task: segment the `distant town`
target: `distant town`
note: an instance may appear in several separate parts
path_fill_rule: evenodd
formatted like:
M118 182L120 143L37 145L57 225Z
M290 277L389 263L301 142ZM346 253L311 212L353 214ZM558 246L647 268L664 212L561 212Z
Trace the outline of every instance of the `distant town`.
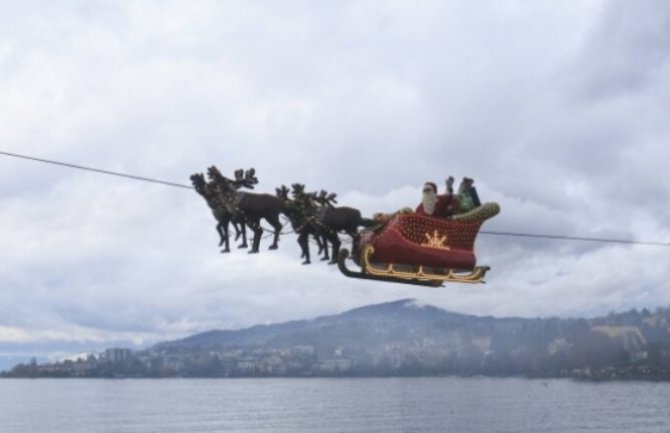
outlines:
M370 306L333 316L275 325L259 326L237 331L212 331L175 341L160 343L148 349L137 351L125 348L112 348L77 359L41 364L34 359L2 373L1 377L22 378L159 378L182 377L324 377L343 376L358 377L381 376L481 375L496 376L559 377L592 380L670 380L670 308L634 310L594 319L536 319L479 317L456 314L428 306L417 306L410 299Z

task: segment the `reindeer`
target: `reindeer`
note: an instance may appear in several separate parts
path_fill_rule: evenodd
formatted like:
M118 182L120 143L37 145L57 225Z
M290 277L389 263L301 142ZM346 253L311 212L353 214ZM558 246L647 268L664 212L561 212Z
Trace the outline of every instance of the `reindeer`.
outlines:
M278 248L279 236L282 226L279 220L279 214L284 210L284 205L280 198L267 194L261 194L242 192L237 191L242 187L253 189L258 182L253 168L243 174L243 170L236 170L235 175L236 179L232 180L223 176L215 165L208 168L208 176L215 186L220 197L234 216L241 216L254 233L254 238L252 242L252 247L249 253L258 253L263 229L260 224L260 219L265 219L274 229L274 240L269 249L273 250Z
M237 221L233 219L233 215L228 211L225 205L219 198L212 185L207 183L202 173L197 173L190 176L193 185L196 192L204 198L211 210L214 217L217 221L216 230L220 237L219 248L225 243L225 247L220 253L226 253L230 252L229 243L229 235L228 231L229 223L232 222L236 233L235 239L237 240L241 234ZM246 232L244 235L244 242L243 244L246 248ZM245 228L242 221L242 230L245 232Z
M313 206L312 201L312 196L304 193L304 185L300 184L293 184L293 199L289 199L289 190L284 184L280 188L276 188L276 195L285 203L284 213L288 218L291 223L293 229L298 235L298 243L301 249L301 256L304 260L303 265L310 264L309 235L314 236L319 247L318 255L327 250L327 246L324 248L322 241L314 227L309 220L311 213L308 208Z
M313 195L312 200L318 205L311 208L310 222L320 236L326 239L332 245L332 252L329 264L336 264L341 243L338 232L343 232L349 235L352 239L353 244L352 249L356 250L358 246L358 242L360 237L358 231L359 226L367 227L373 224L372 220L362 217L360 211L354 208L348 207L334 207L333 205L337 203L336 194L322 190L317 194Z

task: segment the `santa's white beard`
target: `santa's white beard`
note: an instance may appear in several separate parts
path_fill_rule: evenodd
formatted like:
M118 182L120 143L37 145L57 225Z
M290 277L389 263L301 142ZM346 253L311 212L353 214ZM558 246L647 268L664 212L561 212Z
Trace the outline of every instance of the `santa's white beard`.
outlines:
M429 215L433 214L435 210L435 206L437 201L437 197L436 193L431 191L432 192L424 192L422 201L423 207L424 212Z

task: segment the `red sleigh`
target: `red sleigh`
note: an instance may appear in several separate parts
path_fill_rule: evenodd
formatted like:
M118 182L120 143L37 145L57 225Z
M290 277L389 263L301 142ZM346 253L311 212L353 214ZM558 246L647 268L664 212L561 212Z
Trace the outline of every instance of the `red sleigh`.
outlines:
M495 203L486 203L469 212L455 216L451 219L435 218L413 213L397 213L385 224L362 232L358 247L354 246L353 259L362 270L354 271L347 268L345 262L350 252L342 249L337 261L341 272L348 277L433 286L438 286L445 282L475 283L482 282L489 266L476 266L476 258L474 252L474 241L483 222L499 213L500 207Z

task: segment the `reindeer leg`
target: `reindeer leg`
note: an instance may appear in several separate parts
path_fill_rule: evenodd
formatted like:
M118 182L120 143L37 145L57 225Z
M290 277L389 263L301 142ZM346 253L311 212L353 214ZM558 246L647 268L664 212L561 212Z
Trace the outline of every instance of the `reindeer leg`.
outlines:
M221 247L224 243L225 241L223 231L223 227L221 222L218 222L215 228L216 228L217 234L219 235L220 239L218 246Z
M239 245L238 248L246 248L248 247L246 233L246 223L243 219L241 222L240 220L241 232L243 240L242 244Z
M222 240L225 244L225 248L220 253L226 253L230 252L229 241L229 233L228 229L231 218L231 214L224 214L223 218L220 221L221 230L222 234Z
M254 254L259 252L260 241L262 234L262 229L260 225L260 220L249 220L249 224L252 229L254 236L252 244L252 248L249 252L249 254Z
M298 242L302 250L302 256L305 260L301 263L304 265L311 263L310 257L309 244L309 238L308 240L309 233L304 230L299 233Z
M323 261L330 260L329 251L328 240L325 234L321 233L323 234L317 234L316 237L321 239L321 241L323 245L323 255L321 259Z
M237 222L233 221L232 223L235 230L235 239L233 240L237 241L240 238L241 234L242 234L238 225Z
M270 218L268 218L268 222L273 226L274 230L274 236L273 243L269 248L270 250L274 250L278 248L278 246L279 236L282 228L282 224L280 223L278 214L274 215Z
M303 238L304 242L307 247L307 251L309 247L309 236L312 235L317 239L317 243L319 247L319 251L318 251L317 255L321 254L322 250L322 245L310 227L306 225L304 225L301 230L299 234L299 237ZM303 248L303 258L305 255L305 248ZM309 255L309 250L308 253Z
M318 246L318 250L317 254L322 254L324 249L324 247L323 243L318 235L319 234L314 234L314 237Z
M337 233L333 232L329 237L329 240L332 244L332 251L331 260L327 263L330 264L336 264L339 251L341 245L341 241L340 241Z
M220 237L221 235L221 241L219 245L220 246L222 246L222 244L225 244L225 248L220 252L222 253L226 253L230 252L229 244L228 225L221 222L218 227L219 227Z
M355 230L353 231L349 231L348 233L352 239L352 252L354 252L358 251L358 248L360 240L360 234Z

